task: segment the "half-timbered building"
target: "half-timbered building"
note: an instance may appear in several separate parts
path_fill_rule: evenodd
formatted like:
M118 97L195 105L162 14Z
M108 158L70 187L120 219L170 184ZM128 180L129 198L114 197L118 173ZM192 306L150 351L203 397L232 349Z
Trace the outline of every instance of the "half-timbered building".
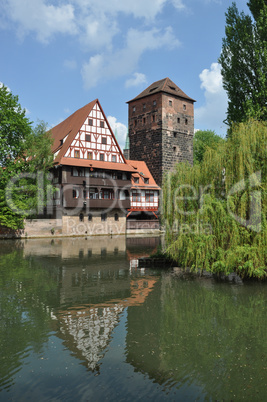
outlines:
M97 234L126 233L126 215L130 205L131 174L136 171L125 159L102 108L98 100L94 100L74 113L51 130L54 141L53 150L55 156L53 173L56 190L54 197L55 212L57 217L62 217L62 232L66 234Z

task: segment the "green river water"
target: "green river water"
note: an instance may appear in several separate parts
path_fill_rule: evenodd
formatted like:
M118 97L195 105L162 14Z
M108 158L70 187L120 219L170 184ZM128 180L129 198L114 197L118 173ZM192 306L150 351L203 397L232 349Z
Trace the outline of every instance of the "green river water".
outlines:
M66 239L46 239L0 242L0 401L222 401L266 401L267 368L266 355L266 316L265 307L267 292L266 283L219 283L212 279L178 277L172 269L164 270L136 268L136 259L156 251L160 238L128 238L122 237L101 237Z

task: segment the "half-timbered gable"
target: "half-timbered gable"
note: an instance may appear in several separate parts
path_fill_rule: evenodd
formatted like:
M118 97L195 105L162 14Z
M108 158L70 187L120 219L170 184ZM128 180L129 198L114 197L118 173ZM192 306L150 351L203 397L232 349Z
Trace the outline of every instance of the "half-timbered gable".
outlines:
M71 158L94 161L117 163L126 163L124 157L100 104L97 99L77 111L64 121L52 129L52 133L55 140L54 147L55 163L60 163L62 158Z

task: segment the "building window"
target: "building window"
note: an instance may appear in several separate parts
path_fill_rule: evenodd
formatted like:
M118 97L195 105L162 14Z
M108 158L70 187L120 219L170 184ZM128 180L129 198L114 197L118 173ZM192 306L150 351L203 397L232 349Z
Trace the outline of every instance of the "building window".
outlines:
M185 125L188 125L188 119L186 117L185 121Z
M71 170L71 175L75 177L84 177L85 174L84 169L85 168L79 168L73 167Z
M84 220L84 214L82 213L80 213L79 218L79 219L82 223Z
M112 162L116 163L116 155L112 155Z
M135 119L134 121L134 125L136 128L137 124L137 119Z
M173 134L174 138L178 137L177 136L177 133L175 131Z
M145 184L149 184L149 178L144 178L144 182Z
M79 190L76 188L74 188L73 191L73 198L79 198Z
M91 126L93 126L93 119L88 119L88 124Z
M152 122L155 122L155 115L152 115Z
M102 144L107 144L107 138L106 137L102 137Z
M88 217L88 221L90 221L91 223L93 216L92 218L92 214L89 214Z
M92 160L92 152L87 152L87 159Z
M133 113L136 111L136 107L134 105L132 109Z
M89 198L92 199L98 199L99 197L97 188L90 188L89 191Z
M180 117L177 118L177 123L180 124Z
M102 152L100 155L100 161L104 161L104 154Z
M143 124L147 123L146 122L146 118L144 116L143 120Z
M107 219L107 214L105 213L101 213L101 221L106 221Z
M78 150L74 150L74 157L76 158L80 158L80 151Z
M118 213L115 213L114 218L115 221L118 221L119 219Z
M175 145L173 148L173 152L176 153L177 151L177 149Z
M146 109L146 104L143 104L143 111L147 110Z
M86 134L85 137L85 141L87 142L91 142L91 135L90 134Z
M141 202L141 194L136 192L133 192L132 195L132 201L135 202Z
M118 180L122 180L122 173L120 172L117 173L117 178Z
M145 201L148 202L153 202L154 200L154 192L149 191L151 192L146 192L145 195Z
M172 106L172 100L169 100L169 106Z
M187 105L183 104L183 110L186 110L186 106Z
M134 183L138 184L139 182L139 177L134 177Z
M100 127L103 128L104 128L104 121L100 121Z
M155 99L153 102L153 106L156 106L157 103Z

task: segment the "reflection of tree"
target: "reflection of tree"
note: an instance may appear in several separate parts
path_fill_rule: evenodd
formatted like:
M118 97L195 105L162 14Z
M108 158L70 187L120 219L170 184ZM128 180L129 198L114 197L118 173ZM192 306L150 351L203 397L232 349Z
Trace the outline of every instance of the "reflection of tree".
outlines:
M1 322L0 331L0 345L2 358L0 368L0 389L9 387L12 380L12 374L16 372L22 365L22 359L26 357L29 352L29 344L33 347L35 351L39 352L41 347L48 337L47 331L50 314L48 307L50 298L57 285L51 276L48 270L43 268L33 260L28 261L24 260L22 251L17 250L1 256L0 263L0 318Z
M153 379L167 387L176 387L193 385L201 388L203 393L207 398L228 400L235 399L263 400L265 395L264 370L264 359L266 355L266 318L264 314L264 296L265 288L261 287L256 295L252 286L234 287L227 285L206 286L212 282L192 282L170 279L167 275L162 282L162 288L156 285L155 290L140 308L128 308L127 360L139 371L146 373Z

